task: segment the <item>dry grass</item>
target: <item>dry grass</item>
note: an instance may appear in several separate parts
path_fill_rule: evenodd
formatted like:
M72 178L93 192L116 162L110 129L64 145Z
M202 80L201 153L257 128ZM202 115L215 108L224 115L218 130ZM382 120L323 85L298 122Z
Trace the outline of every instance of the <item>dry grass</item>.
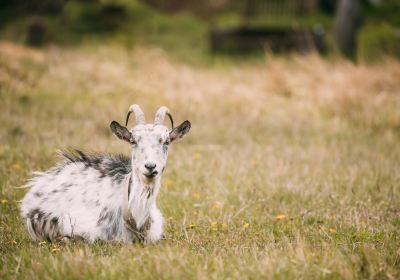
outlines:
M157 278L172 279L268 278L297 279L344 278L395 279L400 277L400 192L400 133L400 62L386 61L376 66L354 65L345 61L327 61L313 55L305 57L273 58L260 65L241 63L240 67L228 66L197 67L175 63L161 50L144 48L128 50L115 46L65 48L51 47L44 51L37 51L1 42L0 47L0 184L0 278L42 279ZM172 148L159 203L167 221L167 240L153 246L147 246L98 243L93 245L32 243L28 238L19 218L17 202L26 191L13 188L24 184L31 171L48 168L57 160L54 154L55 149L77 147L87 150L128 153L128 147L111 136L107 126L112 119L121 121L129 105L134 102L141 104L149 120L159 105L169 106L177 122L189 119L193 126L189 136Z

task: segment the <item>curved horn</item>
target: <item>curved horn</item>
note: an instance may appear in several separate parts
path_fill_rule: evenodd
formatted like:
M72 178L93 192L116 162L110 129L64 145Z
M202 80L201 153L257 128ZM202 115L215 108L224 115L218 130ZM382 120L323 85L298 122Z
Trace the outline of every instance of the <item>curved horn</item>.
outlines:
M164 121L165 117L165 115L169 115L168 116L171 122L172 129L174 128L174 124L173 119L170 113L168 108L164 106L163 106L159 108L156 114L154 122L155 125L162 125Z
M137 125L141 124L145 124L145 117L143 112L139 106L140 105L134 104L132 105L131 105L128 111L126 119L126 126L127 126L129 119L131 113L133 112L135 115L136 119L136 123Z

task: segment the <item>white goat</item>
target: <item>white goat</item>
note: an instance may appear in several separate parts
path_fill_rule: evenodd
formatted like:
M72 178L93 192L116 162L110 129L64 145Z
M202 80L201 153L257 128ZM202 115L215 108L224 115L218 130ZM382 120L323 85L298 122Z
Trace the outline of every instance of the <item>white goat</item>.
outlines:
M31 188L21 202L21 214L30 235L34 240L46 240L50 241L77 238L90 242L98 240L117 240L127 242L139 241L145 243L151 243L163 238L163 217L156 205L156 198L160 188L160 180L166 164L169 144L187 133L191 125L189 121L185 121L177 127L173 128L173 120L167 108L162 106L156 113L154 124L146 124L144 115L139 106L135 104L130 107L126 120L126 126L132 111L136 117L136 126L130 131L115 121L111 122L110 127L112 131L118 138L130 143L132 151L131 158L120 155L90 155L79 151L75 154L62 153L66 161L44 172L38 172L26 185ZM171 131L163 124L165 115L169 116L172 126Z

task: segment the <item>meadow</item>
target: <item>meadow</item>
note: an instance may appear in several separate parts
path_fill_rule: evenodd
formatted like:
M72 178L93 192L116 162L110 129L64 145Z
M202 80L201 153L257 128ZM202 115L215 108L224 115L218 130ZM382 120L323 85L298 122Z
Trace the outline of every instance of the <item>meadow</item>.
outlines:
M356 64L337 58L323 59L313 54L281 58L268 55L259 62L215 63L208 65L192 65L177 61L156 47L138 47L126 48L112 44L66 47L48 46L41 50L0 42L0 279L332 279L400 279L400 62L388 59L375 65ZM26 192L22 187L33 171L46 169L60 160L56 150L78 148L87 151L129 154L129 147L111 135L109 124L113 119L122 122L131 103L139 103L150 121L161 104L169 107L177 124L187 119L193 123L190 133L171 148L158 203L166 219L166 240L149 246L99 242L94 244L31 242L20 218L18 202Z

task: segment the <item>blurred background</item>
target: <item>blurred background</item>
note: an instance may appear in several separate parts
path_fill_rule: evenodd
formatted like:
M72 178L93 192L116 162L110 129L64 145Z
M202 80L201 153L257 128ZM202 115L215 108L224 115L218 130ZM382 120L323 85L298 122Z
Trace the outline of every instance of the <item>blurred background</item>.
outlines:
M400 279L400 30L400 0L182 0L0 0L0 279L126 279L128 274L132 279L388 279ZM162 104L170 109L176 124L188 119L192 124L191 132L171 148L158 203L166 219L166 240L157 246L141 247L104 244L91 246L31 243L20 218L18 202L27 191L20 188L34 171L45 170L60 160L55 154L55 150L64 149L129 154L129 146L112 136L108 125L113 119L123 124L128 106L133 103L140 104L150 123L156 111Z
M167 0L0 0L0 38L36 47L42 47L50 44L73 45L90 42L119 43L129 48L139 45L155 45L184 60L201 62L216 56L236 56L264 54L270 52L285 54L292 52L305 52L316 51L323 55L340 53L351 59L373 62L385 56L400 57L400 1L396 0L215 0L187 1Z

